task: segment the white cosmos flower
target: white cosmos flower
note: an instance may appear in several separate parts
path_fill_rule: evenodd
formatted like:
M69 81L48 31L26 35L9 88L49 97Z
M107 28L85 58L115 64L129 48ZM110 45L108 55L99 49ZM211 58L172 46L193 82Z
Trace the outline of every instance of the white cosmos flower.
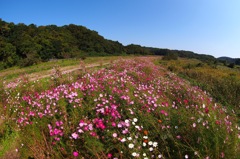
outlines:
M154 142L150 141L149 140L148 145L152 145L153 143Z
M158 145L158 143L157 142L153 142L153 147L157 147Z
M134 118L133 121L136 122L139 120L136 118Z
M134 148L134 144L130 143L128 146L130 149Z
M127 140L124 138L120 140L122 141L120 142L125 142Z
M150 146L149 151L153 151L153 148L151 147Z
M205 104L203 104L203 108L205 108ZM185 155L185 157L186 157L186 156Z
M137 125L134 127L139 130L140 130L140 127Z
M138 155L136 154L138 153L134 152L133 151L132 156L136 157Z
M143 144L144 148L146 145L146 143L144 141Z

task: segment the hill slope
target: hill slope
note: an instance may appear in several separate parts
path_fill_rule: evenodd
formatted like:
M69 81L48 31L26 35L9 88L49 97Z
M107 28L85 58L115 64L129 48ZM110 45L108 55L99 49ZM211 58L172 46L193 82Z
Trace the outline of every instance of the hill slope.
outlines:
M231 63L238 65L240 65L240 58L236 58L226 57L218 57L220 58L216 58L220 61L223 61L224 62L232 64Z
M105 158L216 158L238 158L239 154L239 132L235 117L233 113L229 112L220 105L213 102L211 98L203 91L197 87L190 86L190 83L169 72L160 66L156 66L147 58L128 60L119 61L106 69L104 69L79 75L78 80L69 81L45 90L40 82L33 83L29 83L25 81L17 87L13 86L3 92L4 107L0 107L1 119L5 119L1 127L12 131L0 131L1 142L6 143L13 138L17 138L11 148L17 148L19 158ZM7 152L7 148L4 146L2 153ZM55 79L54 82L61 79ZM6 146L8 144L0 144Z
M80 57L88 55L117 55L121 54L125 51L123 45L118 42L113 41L105 39L96 32L88 29L85 27L72 24L60 27L56 26L57 25L41 26L37 27L36 25L32 24L27 26L27 25L21 23L16 25L12 23L8 23L0 20L0 61L2 61L0 67L5 68L11 66L16 65L19 60L22 62L18 63L23 66L27 65L31 65L40 61L46 61L50 59L57 58L65 58Z

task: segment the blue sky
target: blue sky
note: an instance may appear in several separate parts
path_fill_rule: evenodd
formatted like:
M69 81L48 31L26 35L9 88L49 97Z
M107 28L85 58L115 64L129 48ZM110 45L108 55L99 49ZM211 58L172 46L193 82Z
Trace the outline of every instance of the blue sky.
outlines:
M118 41L125 45L133 43L145 46L183 50L188 50L203 54L209 54L216 57L225 56L240 58L240 0L0 0L0 18L5 21L9 22L42 25L54 24L59 26L71 24L83 25L92 30L96 31L101 35L108 39Z

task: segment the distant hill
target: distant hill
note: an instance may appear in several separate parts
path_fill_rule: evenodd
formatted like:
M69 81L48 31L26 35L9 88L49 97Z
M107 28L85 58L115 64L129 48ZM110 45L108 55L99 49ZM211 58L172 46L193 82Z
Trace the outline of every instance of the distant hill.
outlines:
M0 19L0 70L17 65L23 67L32 65L43 61L47 61L51 59L76 58L82 58L88 56L97 56L120 55L126 55L130 54L139 55L166 55L170 53L176 54L180 57L189 58L194 58L199 59L205 61L217 61L214 57L209 55L199 54L190 51L180 50L175 50L147 47L139 46L141 45L132 44L125 46L119 42L106 39L95 31L87 28L83 26L73 24L61 26L52 25L42 26L37 26L34 24L26 25L22 23L17 24L11 23L6 22Z
M240 65L240 58L234 58L228 57L222 56L224 57L220 57L216 59L223 62L232 63L233 63L237 65Z
M162 55L162 56L166 55L170 53L174 53L178 55L179 57L188 58L193 58L205 61L214 61L217 59L214 56L202 54L198 54L191 51L179 50L162 49L149 47L143 47L146 48L150 52L155 55Z
M235 59L230 57L224 57L226 56L222 57L216 58L221 61L225 61L231 63L235 63L236 60Z

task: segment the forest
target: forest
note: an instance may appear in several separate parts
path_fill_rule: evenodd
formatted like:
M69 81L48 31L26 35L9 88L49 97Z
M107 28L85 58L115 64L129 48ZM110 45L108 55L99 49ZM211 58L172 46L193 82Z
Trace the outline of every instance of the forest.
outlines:
M132 44L125 46L119 42L106 39L95 31L89 29L83 26L72 24L61 26L52 25L42 26L38 26L34 24L27 25L22 23L15 24L11 22L7 22L0 19L0 70L8 68L16 65L22 67L30 66L42 62L48 61L52 59L82 58L90 56L102 56L125 55L158 55L177 54L178 57L191 58L195 58L200 60L213 62L217 60L215 57L209 55L199 54L189 51L164 49L139 46L141 45ZM236 59L233 64L239 64L240 60ZM219 61L226 62L230 62L225 60L220 59Z

